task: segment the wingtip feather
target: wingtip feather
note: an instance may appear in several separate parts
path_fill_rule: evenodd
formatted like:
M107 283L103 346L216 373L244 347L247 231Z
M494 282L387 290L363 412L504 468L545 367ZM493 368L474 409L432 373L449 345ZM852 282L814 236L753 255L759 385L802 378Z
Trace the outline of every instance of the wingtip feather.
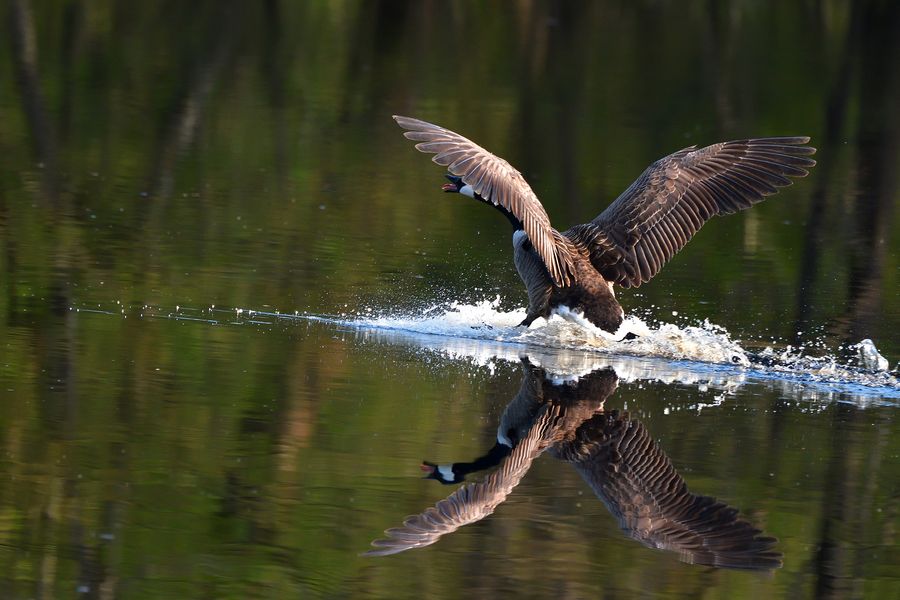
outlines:
M424 123L419 120L414 118L400 115L392 115L393 120L401 127L405 129L411 130L421 126L420 124Z

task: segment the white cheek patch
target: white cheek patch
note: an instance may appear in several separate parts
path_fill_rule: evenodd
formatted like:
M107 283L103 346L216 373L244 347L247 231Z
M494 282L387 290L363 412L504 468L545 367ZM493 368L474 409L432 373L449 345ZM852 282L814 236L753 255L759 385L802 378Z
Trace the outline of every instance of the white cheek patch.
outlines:
M443 479L449 481L453 481L455 478L452 467L452 463L451 465L438 465L437 469Z
M459 190L459 193L463 195L467 196L471 198L474 198L474 191L472 187L470 185L466 184L467 185L463 185Z

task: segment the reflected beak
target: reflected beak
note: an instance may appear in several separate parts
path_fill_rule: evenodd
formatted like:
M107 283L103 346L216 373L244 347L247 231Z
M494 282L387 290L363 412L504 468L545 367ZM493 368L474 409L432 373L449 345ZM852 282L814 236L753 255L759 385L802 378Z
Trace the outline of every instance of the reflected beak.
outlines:
M444 192L449 192L458 193L463 185L460 177L452 174L448 173L443 176L451 183L445 184L441 187Z

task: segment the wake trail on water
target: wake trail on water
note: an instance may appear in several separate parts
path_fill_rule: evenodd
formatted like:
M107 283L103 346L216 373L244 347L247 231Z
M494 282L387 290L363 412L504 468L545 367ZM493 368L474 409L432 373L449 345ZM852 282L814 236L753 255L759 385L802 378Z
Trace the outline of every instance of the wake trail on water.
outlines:
M757 379L790 381L797 385L814 385L817 389L853 395L876 396L900 399L900 381L896 374L887 371L888 361L880 355L871 340L864 340L854 347L859 357L857 365L843 363L833 355L811 356L789 346L778 350L769 347L759 352L744 349L724 328L706 321L698 324L681 326L669 323L650 326L637 316L628 316L623 325L638 336L634 339L620 340L593 325L578 314L564 308L545 319L538 319L528 328L518 326L526 315L525 309L502 311L499 298L469 304L457 302L433 306L414 314L387 314L337 319L343 325L380 333L382 337L390 337L390 331L401 336L433 336L444 341L432 343L418 342L439 350L443 345L452 356L477 358L485 353L505 354L501 347L517 346L550 350L569 350L602 355L621 355L723 365L749 371ZM566 367L561 367L559 377L566 377ZM461 344L451 340L466 340L477 343Z
M833 355L812 356L803 349L767 347L761 351L748 350L724 328L706 321L693 325L662 323L650 325L635 315L627 317L623 326L638 336L633 339L621 339L598 328L565 307L548 318L535 320L529 328L518 326L526 315L526 309L501 310L499 298L469 303L455 301L397 313L372 310L335 315L219 307L196 308L176 306L174 311L146 305L108 309L99 305L85 305L71 310L147 318L159 318L220 324L265 326L302 321L337 326L362 338L425 348L449 358L466 360L492 369L496 359L513 362L526 358L543 366L553 378L563 381L578 377L604 365L616 366L617 371L635 373L633 378L708 383L723 390L751 379L782 387L788 395L826 400L830 398L850 398L860 401L900 400L900 378L869 339L848 348L857 354L855 359L840 359Z

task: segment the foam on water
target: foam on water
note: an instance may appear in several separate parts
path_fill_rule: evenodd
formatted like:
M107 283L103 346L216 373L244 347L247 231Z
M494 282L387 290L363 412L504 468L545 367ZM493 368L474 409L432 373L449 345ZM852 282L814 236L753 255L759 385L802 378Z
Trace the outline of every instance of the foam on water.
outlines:
M700 326L680 327L667 323L654 330L636 316L627 317L619 331L611 334L596 327L578 313L563 307L547 319L539 318L528 328L518 327L527 314L524 309L505 312L499 309L500 299L472 304L450 303L447 307L433 306L420 315L397 316L393 315L351 320L348 324L442 336L467 338L618 354L662 357L683 360L746 365L750 364L746 352L728 336L727 331L708 322ZM624 335L629 332L637 334L637 339L625 340Z
M600 330L573 311L561 309L547 319L537 319L528 329L517 326L525 318L526 310L501 311L499 299L469 304L455 302L433 306L417 315L390 315L340 320L345 325L375 333L377 337L394 341L406 340L434 349L452 358L466 358L491 369L494 359L514 361L523 355L547 368L550 377L565 382L596 369L599 361L615 367L623 380L647 379L682 382L728 390L743 384L747 377L779 387L790 396L819 400L851 398L868 402L883 399L900 399L900 379L886 370L887 360L879 354L871 340L865 340L856 345L863 368L841 363L832 356L812 357L790 347L779 352L768 348L760 353L749 352L732 339L725 329L706 321L693 327L664 323L654 328L635 316L628 317L619 332L613 334ZM635 339L624 340L625 328L639 336ZM621 357L645 357L653 361L636 362ZM669 359L670 367L661 367L659 359Z
M69 308L81 312L205 322L212 325L243 325L266 326L299 321L314 321L345 328L359 338L420 347L452 359L462 359L493 371L497 361L517 362L524 357L544 368L552 379L565 383L604 366L613 366L623 381L656 380L668 383L679 382L729 393L749 380L779 389L785 397L820 402L849 400L861 404L900 401L900 379L870 339L848 347L857 357L845 363L831 355L811 356L802 348L767 349L752 353L733 340L725 329L705 321L693 327L664 323L653 328L635 316L628 317L619 332L611 334L595 327L576 312L564 308L546 319L538 319L528 328L518 326L526 315L525 309L502 311L499 299L469 304L458 302L437 305L411 314L377 314L369 308L361 315L323 315L304 313L209 306L202 308L176 306L174 310L147 305L123 306L82 305ZM628 330L638 335L634 340L623 339Z

